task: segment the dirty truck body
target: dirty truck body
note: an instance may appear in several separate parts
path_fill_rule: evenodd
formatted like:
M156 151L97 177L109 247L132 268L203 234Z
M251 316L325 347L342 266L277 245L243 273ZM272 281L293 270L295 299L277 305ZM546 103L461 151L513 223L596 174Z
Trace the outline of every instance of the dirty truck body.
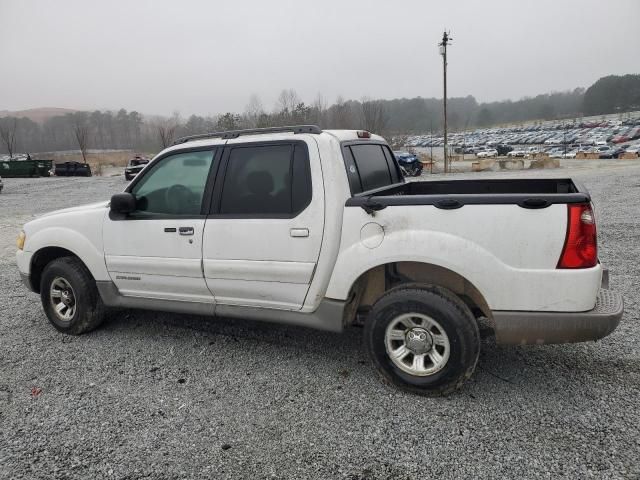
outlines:
M474 369L480 346L478 323L490 326L499 344L560 343L601 339L615 329L622 315L622 298L608 289L607 274L597 258L595 217L588 192L570 179L524 179L405 182L384 138L361 131L323 131L313 125L197 136L185 139L158 154L121 193L107 201L50 213L26 224L19 240L17 264L26 285L41 296L45 312L55 327L67 333L82 333L99 325L106 307L124 307L266 320L338 332L350 324L364 322L364 340L375 366L386 382L417 393L444 394L460 386Z

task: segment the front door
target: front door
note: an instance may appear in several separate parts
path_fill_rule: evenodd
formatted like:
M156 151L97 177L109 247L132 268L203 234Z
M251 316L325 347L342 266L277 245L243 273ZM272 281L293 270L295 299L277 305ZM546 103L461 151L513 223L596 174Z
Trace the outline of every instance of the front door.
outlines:
M209 147L205 150L190 150L171 153L157 161L136 179L128 191L136 196L136 211L120 219L112 214L106 218L103 231L105 259L110 276L122 295L170 300L213 303L214 299L205 282L202 270L202 239L205 222L203 206L208 177L216 165L216 148Z
M253 306L298 310L302 307L313 276L320 251L324 224L324 192L317 145L311 136L297 135L300 140L253 143L247 143L244 139L229 140L222 157L222 164L213 195L212 214L207 218L203 240L203 266L207 285L215 295L217 304Z

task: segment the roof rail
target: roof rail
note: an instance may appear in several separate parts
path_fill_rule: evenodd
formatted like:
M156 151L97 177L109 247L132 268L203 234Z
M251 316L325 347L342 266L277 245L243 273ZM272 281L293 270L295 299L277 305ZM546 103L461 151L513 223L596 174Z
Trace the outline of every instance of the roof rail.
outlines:
M254 135L284 132L292 132L295 134L309 133L310 134L318 134L322 133L322 129L315 125L299 125L295 126L289 126L249 129L224 131L193 135L182 137L174 141L173 146L191 141L210 138L234 139L246 135Z

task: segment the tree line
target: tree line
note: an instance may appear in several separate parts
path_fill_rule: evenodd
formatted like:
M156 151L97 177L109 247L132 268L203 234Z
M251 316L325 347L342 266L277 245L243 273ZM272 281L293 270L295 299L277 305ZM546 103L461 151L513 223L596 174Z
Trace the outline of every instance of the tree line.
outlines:
M177 112L169 117L145 116L138 112L122 109L115 111L74 112L50 118L39 124L27 118L0 118L0 151L5 153L80 150L85 157L87 149L129 149L148 152L155 152L169 145L179 137L207 132L301 124L316 124L323 128L348 129L363 129L385 135L439 132L443 123L442 100L435 98L422 98L379 100L364 98L360 100L346 100L339 96L332 105L320 94L310 103L305 103L292 88L281 92L274 106L268 111L256 95L251 96L242 113L228 112L214 116L182 116ZM448 99L448 123L451 130L457 130L528 121L574 118L587 114L595 115L640 109L640 75L626 75L622 77L603 77L586 90L578 87L572 91L545 94L514 101L479 103L471 96Z

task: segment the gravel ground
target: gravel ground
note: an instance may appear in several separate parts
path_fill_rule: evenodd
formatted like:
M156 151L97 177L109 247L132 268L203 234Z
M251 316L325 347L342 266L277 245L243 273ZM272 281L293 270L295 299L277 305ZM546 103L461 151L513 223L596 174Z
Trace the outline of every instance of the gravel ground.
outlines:
M460 392L446 398L430 399L406 394L381 385L369 364L361 344L361 329L354 328L341 335L245 321L131 311L119 312L97 332L79 337L62 336L49 326L36 296L21 285L13 257L15 235L22 223L41 212L107 198L124 187L123 177L102 178L5 179L5 189L0 196L0 280L4 293L0 301L0 478L158 478L344 478L348 479L498 477L640 478L640 344L638 279L640 275L640 162L583 164L545 172L516 172L508 175L571 176L586 184L596 201L602 261L611 268L611 286L625 296L626 314L618 330L601 342L561 346L501 347L485 342L476 373Z

